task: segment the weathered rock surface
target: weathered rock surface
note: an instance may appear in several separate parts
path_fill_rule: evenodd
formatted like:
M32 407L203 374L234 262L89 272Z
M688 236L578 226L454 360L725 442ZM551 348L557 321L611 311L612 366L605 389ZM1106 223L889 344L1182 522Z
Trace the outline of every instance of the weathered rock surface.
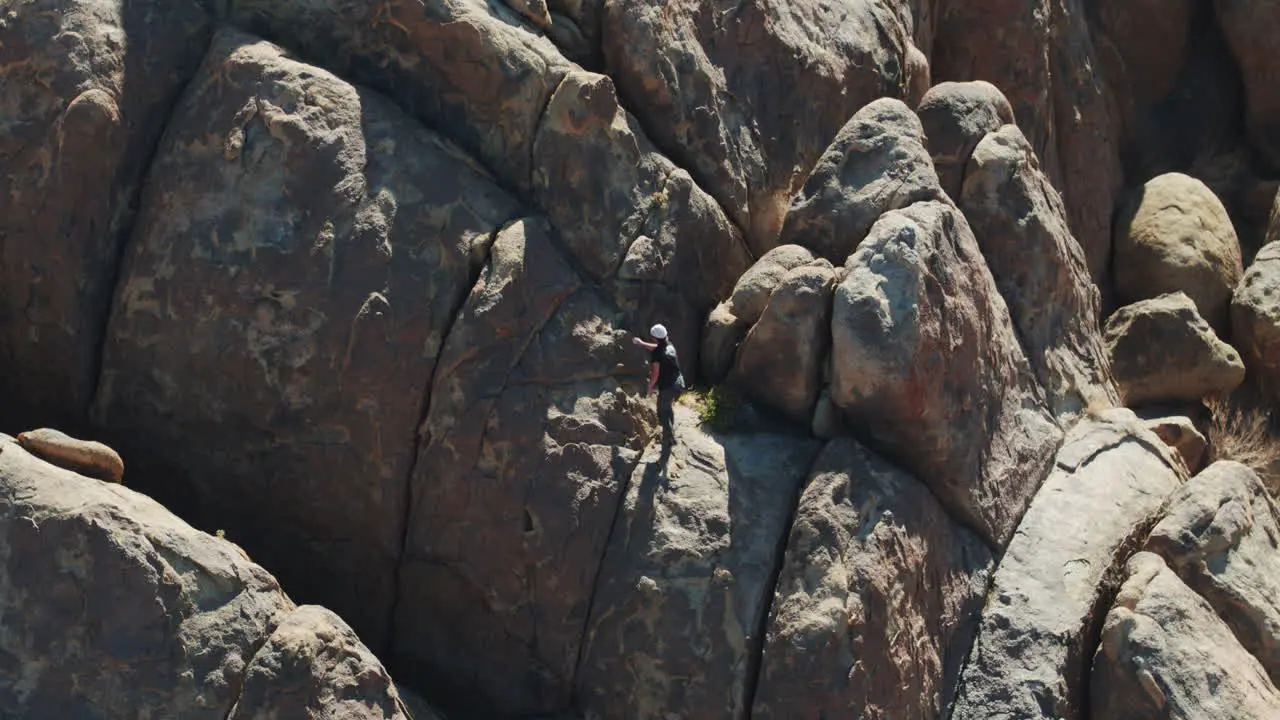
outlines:
M1254 0L1215 0L1213 4L1219 25L1240 71L1246 93L1246 122L1250 142L1273 164L1280 163L1280 140L1276 134L1280 129L1280 93L1275 86L1280 76L1280 62L1273 49L1274 38L1280 29L1280 9L1271 3Z
M819 446L815 440L760 434L718 436L702 432L692 411L677 407L677 442L668 456L652 445L632 475L605 557L578 674L578 701L586 718L651 718L672 716L742 718L749 716L747 693L756 673L762 623L769 609L792 510Z
M1046 408L1042 393L1017 339L1009 313L965 219L954 207L940 203L918 203L904 210L885 213L846 265L848 276L836 289L832 321L834 374L831 397L857 427L864 428L876 447L930 486L950 512L978 531L991 545L1003 548L1049 469L1062 432Z
M326 608L315 606L304 606L284 616L246 666L241 694L225 720L275 720L279 718L296 718L300 720L410 720L411 715L400 698L394 682L378 660L360 641L347 624Z
M1007 304L1020 339L1054 413L1068 422L1089 406L1113 407L1120 401L1100 331L1100 293L1091 280L1085 255L1070 231L1061 197L1041 171L1032 148L1015 125L1007 125L978 142L969 161L959 202L983 252L996 284Z
M1188 471L1193 474L1200 472L1207 448L1207 440L1190 418L1183 416L1170 417L1152 418L1144 420L1145 426L1170 447L1174 449L1182 459Z
M604 4L602 40L606 63L631 107L658 143L716 197L743 230L757 256L774 247L792 195L850 117L867 103L885 96L906 97L927 67L909 60L915 21L901 0L876 0L845 6L810 0L786 3L763 2L720 8L694 0L675 0L658 4L645 0L620 0Z
M841 716L937 718L944 715L973 635L992 566L991 552L977 536L953 522L923 484L849 439L833 440L823 451L804 490L787 545L786 560L773 602L752 718L837 717Z
M1232 718L1258 720L1280 716L1280 695L1255 659L1243 649L1206 601L1185 585L1158 556L1143 551L1128 561L1127 577L1106 620L1091 678L1092 716L1124 718Z
M1168 173L1149 180L1128 200L1117 219L1115 227L1115 287L1119 303L1125 304L1181 291L1193 300L1201 315L1220 333L1225 332L1231 295L1243 273L1240 245L1230 218L1218 197L1201 181L1180 173Z
M1198 401L1207 395L1227 393L1240 385L1245 376L1245 365L1236 350L1221 340L1200 314L1191 298L1181 291L1138 302L1120 309L1107 320L1104 337L1112 368L1126 403L1132 405L1173 401Z
M170 109L186 81L194 72L207 45L212 20L199 0L43 0L6 4L0 26L0 398L0 422L9 427L82 424L93 394L104 319L111 301L119 253L131 225L137 191Z
M781 232L781 243L802 245L837 265L842 264L864 239L877 219L886 212L929 200L948 202L924 144L924 132L920 119L902 101L882 97L860 109L839 132L830 146L822 155L803 186L794 197Z
M394 628L393 657L408 674L426 679L436 693L474 702L487 713L549 712L567 706L591 593L617 508L653 415L640 404L639 382L626 387L608 372L617 365L636 362L635 350L617 328L618 311L582 282L552 244L546 222L525 220L505 228L492 247L490 262L458 316L441 354L411 482L413 497Z
M255 649L274 627L278 616L294 607L271 574L247 560L231 544L196 531L149 498L118 485L102 483L50 465L23 450L12 438L0 435L0 611L6 619L0 632L0 716L33 718L144 717L225 718L236 699Z
M822 383L823 365L830 348L832 295L836 284L836 272L824 259L792 270L774 291L763 314L739 346L736 363L729 378L759 405L772 408L803 427L811 422Z
M1124 179L1118 151L1120 128L1087 21L1082 0L1014 2L1003 0L969 0L943 4L935 20L937 31L930 58L933 82L985 80L996 86L1010 102L1016 121L1039 158L1049 178L1063 194L1071 231L1082 246L1092 278L1098 283L1105 282L1111 258L1111 219L1116 198Z
M1258 378L1274 398L1280 399L1280 242L1271 242L1261 249L1236 288L1231 302L1231 322L1233 343L1239 350L1250 373Z
M115 450L103 443L78 439L51 428L42 428L21 433L17 437L19 444L29 452L53 464L89 477L115 483L122 482L124 470L123 461Z
M798 245L780 245L764 254L738 279L728 302L728 310L736 317L753 326L762 315L773 292L791 271L810 263L816 258L809 249Z
M376 648L385 642L404 527L408 477L416 452L415 431L442 343L497 230L519 206L455 148L406 118L387 102L312 66L293 61L274 46L234 31L223 31L180 106L154 164L109 329L95 420L126 457L169 464L141 488L189 513L205 527L224 527L278 572L294 596L335 608Z
M942 188L949 197L959 202L966 168L974 150L987 134L1015 121L1013 111L1006 97L992 84L981 80L969 82L944 82L934 86L925 95L916 111L922 124L927 146Z
M717 306L708 317L702 332L700 359L700 378L708 384L717 385L725 381L734 364L739 346L753 325L737 317L731 312L729 303L725 302Z
M1167 515L1156 525L1147 543L1147 549L1161 555L1188 586L1204 597L1233 631L1239 643L1260 661L1273 682L1280 681L1280 510L1255 473L1240 463L1222 460L1210 466L1177 491L1171 499Z
M1155 520L1164 501L1186 477L1181 461L1127 409L1115 409L1081 421L1068 434L1053 471L1033 501L997 568L974 646L963 674L951 718L957 720L1002 717L1074 719L1087 711L1081 705L1092 640L1107 610L1103 605L1125 559Z

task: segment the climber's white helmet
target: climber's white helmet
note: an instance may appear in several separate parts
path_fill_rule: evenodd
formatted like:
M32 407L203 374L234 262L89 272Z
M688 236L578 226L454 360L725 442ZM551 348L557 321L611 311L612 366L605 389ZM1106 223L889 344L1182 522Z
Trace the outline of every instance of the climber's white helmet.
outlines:
M655 324L650 330L651 336L659 340L665 339L667 336L667 329L661 324Z

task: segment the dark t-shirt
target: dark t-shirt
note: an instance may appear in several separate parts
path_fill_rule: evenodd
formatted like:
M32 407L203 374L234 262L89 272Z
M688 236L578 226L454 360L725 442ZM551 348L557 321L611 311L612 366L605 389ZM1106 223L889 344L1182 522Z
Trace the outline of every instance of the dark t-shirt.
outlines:
M668 340L660 343L651 353L650 361L659 363L659 376L657 384L658 389L667 389L677 384L677 380L682 380L682 376L676 349Z

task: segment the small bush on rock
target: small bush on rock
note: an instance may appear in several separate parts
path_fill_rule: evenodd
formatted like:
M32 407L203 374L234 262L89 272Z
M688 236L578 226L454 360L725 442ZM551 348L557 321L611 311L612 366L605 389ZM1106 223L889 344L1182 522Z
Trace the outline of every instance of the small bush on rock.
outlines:
M1259 408L1245 409L1225 399L1210 397L1205 402L1211 417L1208 431L1209 461L1230 460L1242 463L1257 473L1273 496L1280 497L1280 439L1271 432L1269 412Z

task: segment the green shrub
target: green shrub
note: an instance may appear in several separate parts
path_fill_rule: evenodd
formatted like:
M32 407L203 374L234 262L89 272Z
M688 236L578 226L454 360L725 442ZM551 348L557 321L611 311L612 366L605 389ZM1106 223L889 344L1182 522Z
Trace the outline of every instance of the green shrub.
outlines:
M689 394L701 421L715 432L726 432L732 430L736 425L744 406L743 398L735 389L724 385L712 387L705 392L694 390Z

